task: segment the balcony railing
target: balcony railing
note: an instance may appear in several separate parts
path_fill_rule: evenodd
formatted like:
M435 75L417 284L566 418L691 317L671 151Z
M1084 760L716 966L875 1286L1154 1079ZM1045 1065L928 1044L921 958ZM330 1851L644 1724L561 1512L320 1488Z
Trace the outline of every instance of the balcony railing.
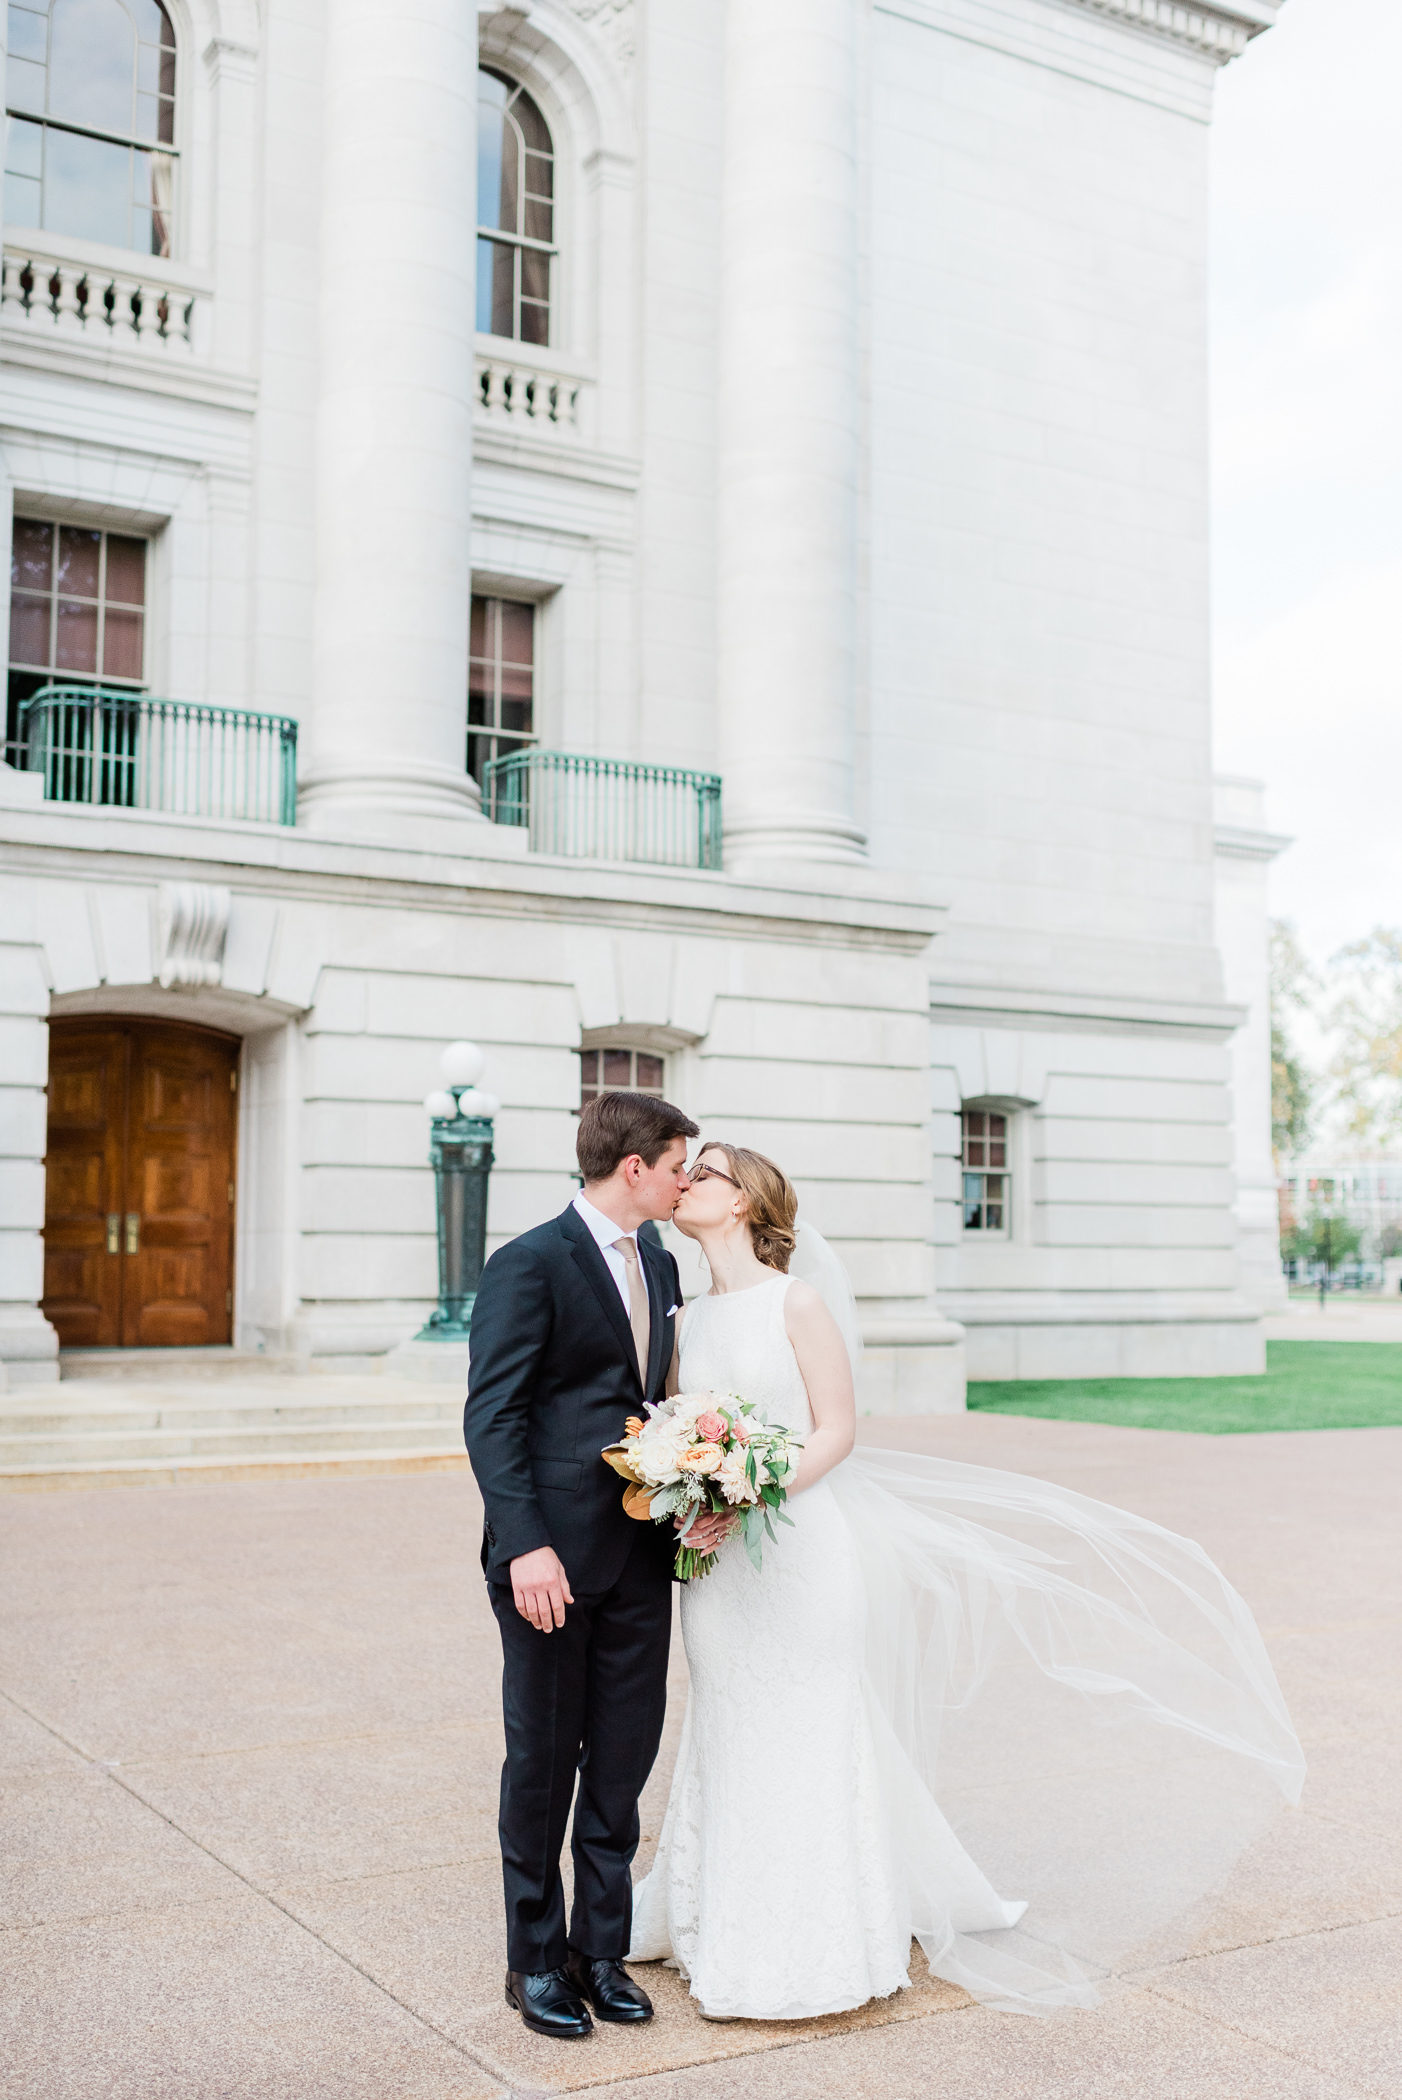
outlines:
M530 748L493 760L484 769L483 791L485 811L495 822L528 828L530 849L542 853L710 869L721 868L721 778L714 774Z
M64 254L64 243L14 236L5 244L0 298L7 326L23 326L47 340L79 340L165 356L188 355L194 346L197 290L157 259L146 269L111 267Z
M50 684L20 704L18 747L10 758L14 765L43 774L45 798L55 801L148 810L203 817L244 819L292 825L296 815L296 723L292 719L224 707L159 699L123 690Z

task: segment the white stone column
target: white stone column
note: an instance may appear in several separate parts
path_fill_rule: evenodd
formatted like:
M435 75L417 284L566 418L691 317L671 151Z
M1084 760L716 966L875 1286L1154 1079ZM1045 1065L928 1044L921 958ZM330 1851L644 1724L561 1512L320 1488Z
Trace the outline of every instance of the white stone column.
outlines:
M1241 1292L1266 1313L1285 1310L1289 1297L1280 1259L1278 1181L1272 1147L1272 1069L1269 954L1270 932L1268 877L1270 864L1291 841L1265 828L1263 783L1251 779L1219 775L1214 778L1215 858L1214 919L1227 999L1245 1007L1247 1016L1231 1042L1232 1122Z
M475 817L479 797L465 770L475 243L476 8L458 0L408 0L388 11L376 0L337 0L327 11L323 171L313 696L301 785L302 820L329 831L358 815Z
M719 375L718 705L727 865L779 860L857 861L866 843L853 815L859 444L858 167L859 0L728 0Z

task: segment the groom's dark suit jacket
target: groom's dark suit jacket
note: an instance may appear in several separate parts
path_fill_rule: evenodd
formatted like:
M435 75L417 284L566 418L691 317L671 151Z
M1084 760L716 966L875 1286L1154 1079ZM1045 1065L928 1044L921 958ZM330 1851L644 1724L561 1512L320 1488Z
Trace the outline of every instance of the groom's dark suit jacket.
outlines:
M576 1595L601 1593L617 1582L631 1549L645 1530L667 1560L675 1547L669 1526L644 1526L622 1512L625 1483L601 1460L600 1451L623 1436L626 1417L663 1398L673 1347L673 1309L682 1303L677 1266L665 1249L639 1234L639 1255L648 1290L651 1326L646 1385L639 1375L632 1331L613 1277L587 1226L572 1206L555 1219L516 1238L493 1254L483 1270L471 1319L469 1393L464 1416L465 1439L485 1508L483 1563L489 1581L508 1582L510 1560L545 1545L554 1546Z

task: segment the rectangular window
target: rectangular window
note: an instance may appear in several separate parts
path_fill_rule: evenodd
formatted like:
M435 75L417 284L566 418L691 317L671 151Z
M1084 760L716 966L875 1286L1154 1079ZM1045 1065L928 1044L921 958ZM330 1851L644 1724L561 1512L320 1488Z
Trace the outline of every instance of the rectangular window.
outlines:
M18 737L20 703L48 683L99 684L138 690L144 685L144 662L147 541L140 537L16 516L13 533L9 639L7 743Z
M534 743L534 605L525 602L475 595L471 598L467 757L467 771L480 783L486 762Z
M988 1234L1006 1234L1010 1222L1011 1178L1008 1172L1008 1116L997 1111L965 1108L962 1112L963 1230Z
M664 1059L660 1055L623 1048L581 1050L581 1108L608 1091L630 1090L658 1097L664 1094Z

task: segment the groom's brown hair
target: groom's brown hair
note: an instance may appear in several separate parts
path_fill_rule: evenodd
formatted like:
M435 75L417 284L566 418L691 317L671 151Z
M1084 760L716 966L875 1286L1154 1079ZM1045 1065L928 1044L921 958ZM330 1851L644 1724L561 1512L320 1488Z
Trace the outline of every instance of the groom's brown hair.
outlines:
M576 1141L577 1160L586 1184L608 1179L623 1160L637 1153L650 1168L674 1139L699 1136L698 1126L673 1105L655 1097L629 1091L615 1091L600 1096L585 1106L580 1115Z

